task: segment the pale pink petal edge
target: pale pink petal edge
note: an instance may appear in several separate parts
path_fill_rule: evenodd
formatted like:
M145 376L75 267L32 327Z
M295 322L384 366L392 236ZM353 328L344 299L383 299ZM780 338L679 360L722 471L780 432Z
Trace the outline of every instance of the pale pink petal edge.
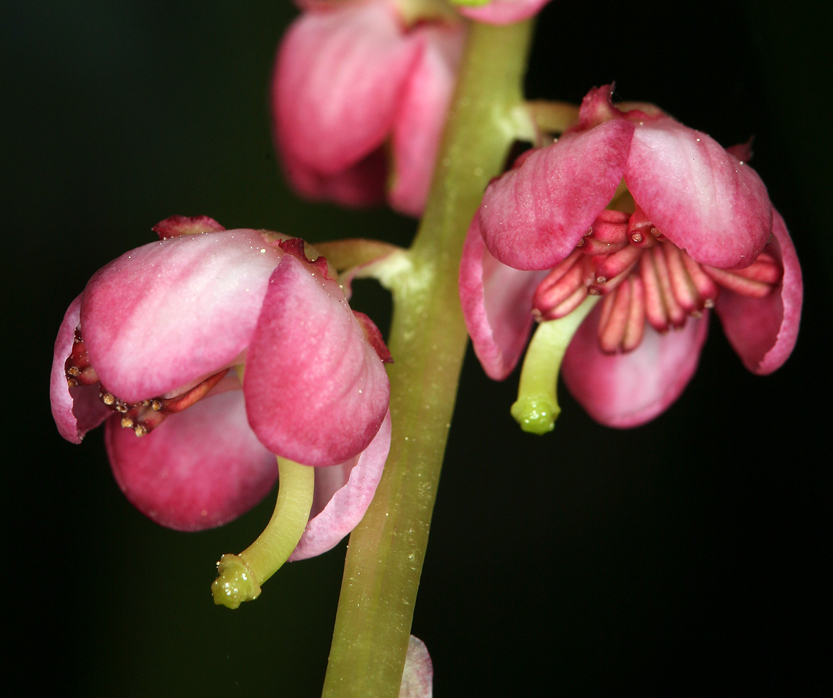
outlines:
M290 561L305 559L318 555L331 549L353 530L363 517L376 491L390 449L391 433L391 419L388 411L376 435L366 449L355 458L355 464L349 471L349 476L346 483L336 491L320 512L309 521L297 546L289 558ZM338 477L344 464L332 466ZM331 467L317 468L316 477L321 470L324 476Z
M53 417L59 432L64 438L73 443L79 444L87 432L101 424L111 413L98 399L98 385L68 388L65 370L65 364L72 350L75 330L80 321L81 296L79 295L69 307L61 324L55 344L50 380L50 398Z
M411 634L409 641L400 689L399 698L432 698L433 692L433 665L425 643Z
M475 216L469 228L463 251L459 279L459 290L464 319L476 353L487 375L496 380L503 380L512 372L522 353L532 325L532 296L544 273L519 271L498 262L487 250L480 232L479 219Z
M742 296L724 290L718 300L716 310L721 320L726 336L748 370L759 375L766 375L776 370L787 360L794 348L798 336L803 298L803 285L801 269L793 243L781 214L774 210L773 221L773 242L767 247L783 265L783 277L780 286L764 299L755 299Z

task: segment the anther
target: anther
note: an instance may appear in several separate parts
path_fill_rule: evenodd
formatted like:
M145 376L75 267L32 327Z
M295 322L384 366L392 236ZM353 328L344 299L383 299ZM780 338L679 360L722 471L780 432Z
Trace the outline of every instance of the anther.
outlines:
M132 428L134 427L134 423L132 419L128 417L124 417L123 419L122 417L121 424L122 428Z
M107 392L100 395L102 401L105 405L110 406L115 405L116 399L111 393Z

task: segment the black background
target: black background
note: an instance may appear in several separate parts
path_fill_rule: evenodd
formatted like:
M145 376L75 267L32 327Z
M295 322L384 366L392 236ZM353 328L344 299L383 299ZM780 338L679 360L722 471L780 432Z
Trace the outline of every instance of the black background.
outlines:
M653 102L727 146L756 136L753 162L790 227L805 273L805 312L796 352L779 372L764 379L746 373L714 322L698 373L678 403L656 421L637 430L615 431L594 424L561 388L562 414L554 433L540 439L520 432L508 414L518 376L498 385L487 380L471 354L466 363L413 627L433 656L437 696L710 692L796 687L828 678L829 628L823 602L829 594L829 544L831 239L828 214L831 179L830 13L804 3L704 1L681 10L661 2L554 3L541 16L527 85L529 97L578 101L591 87L616 80L618 98ZM208 214L228 227L265 227L316 240L345 236L380 237L407 245L415 223L385 211L358 212L308 204L287 192L270 140L267 87L275 46L295 10L282 2L104 0L70 3L53 1L4 3L0 14L3 275L5 368L3 497L4 631L13 643L4 680L57 695L122 696L314 696L321 690L345 546L314 560L287 566L268 582L260 599L233 613L213 605L209 590L218 556L248 546L270 516L272 500L226 528L194 535L158 528L127 504L111 477L99 432L73 447L57 435L47 401L53 339L66 307L96 269L127 249L152 240L151 225L172 214ZM384 327L390 301L367 281L357 289L356 302Z

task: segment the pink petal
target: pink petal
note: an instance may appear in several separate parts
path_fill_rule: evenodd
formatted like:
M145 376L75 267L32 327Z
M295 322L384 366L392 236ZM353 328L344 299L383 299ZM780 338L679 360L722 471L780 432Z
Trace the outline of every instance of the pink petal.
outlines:
M471 19L487 24L500 25L518 22L529 18L537 14L550 0L493 0L487 4L479 7L457 6L458 11L463 15Z
M409 641L405 664L398 698L432 698L433 692L433 665L425 643L411 634Z
M459 279L459 288L464 317L476 353L487 375L496 380L503 380L511 373L522 353L532 326L532 298L536 288L547 272L532 272L519 271L498 262L487 250L480 233L477 215L470 226L464 246Z
M612 120L583 133L570 132L564 135L553 145L532 153L521 166L508 172L490 184L486 191L479 212L481 229L487 248L499 261L517 269L550 269L566 258L612 198L623 174L634 126L625 120Z
M379 147L390 133L406 81L422 49L421 42L405 35L399 23L394 6L385 0L334 8L330 11L308 12L296 21L285 36L278 53L272 88L273 107L277 142L291 170L293 162L301 163L323 175L332 175L350 167Z
M567 349L562 366L562 374L568 389L594 419L607 426L625 428L637 426L649 421L660 414L679 397L695 372L708 327L708 314L698 319L689 318L683 329L662 335L646 325L644 337L639 347L630 353L614 355L603 354L599 348L597 335L601 304L599 304L581 326Z
M256 324L270 275L284 253L266 243L260 233L250 230L235 230L201 235L184 235L149 244L125 254L97 272L82 293L81 316L82 334L92 362L104 386L120 399L130 402L161 396L214 373L230 365L246 347Z
M99 385L68 387L65 371L65 364L72 350L75 330L80 321L81 295L72 302L68 309L61 324L55 344L50 381L50 396L52 413L60 434L66 439L74 443L80 443L86 433L101 424L111 413L99 399Z
M453 91L465 36L465 28L461 25L427 25L418 31L425 41L425 49L410 76L398 110L393 129L393 164L392 183L389 193L389 201L394 210L416 217L421 214L427 198L446 115Z
M333 548L359 524L372 500L381 477L390 446L391 432L391 419L388 411L378 432L366 449L346 462L331 466L317 468L315 474L315 491L310 520L298 545L290 557L291 561L313 557Z
M387 175L387 158L383 148L379 148L352 166L335 174L322 174L302 162L284 158L284 167L287 178L296 191L303 196L312 200L330 201L344 206L363 207L382 203L385 199L385 186Z
M657 229L698 262L721 268L747 267L766 245L772 228L772 209L766 189L757 173L747 164L743 164L707 135L683 126L668 116L638 125L633 137L625 178L636 203L645 211Z
M747 368L754 373L764 375L776 370L785 362L793 350L798 334L803 296L802 274L794 246L781 215L774 210L773 223L773 239L765 249L782 264L784 272L781 284L767 296L761 299L745 297L723 289L717 301L716 310L722 322L725 334Z
M125 495L141 512L159 524L178 530L193 531L219 526L239 516L259 502L270 491L278 476L276 457L263 447L248 426L242 392L232 391L209 397L181 413L170 416L150 434L139 438L129 429L122 429L116 416L107 422L105 441L114 476Z
M250 423L262 442L276 454L307 465L332 465L349 460L367 447L377 432L387 411L389 399L389 382L381 360L365 336L337 284L316 272L314 267L286 254L270 279L261 314L247 354L244 388Z

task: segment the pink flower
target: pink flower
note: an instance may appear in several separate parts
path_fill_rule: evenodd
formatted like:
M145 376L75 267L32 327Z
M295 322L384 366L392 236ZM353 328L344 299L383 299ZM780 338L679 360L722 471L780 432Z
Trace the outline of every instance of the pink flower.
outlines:
M694 373L707 329L709 308L715 308L729 340L750 372L768 374L783 364L795 345L802 301L801 270L782 216L772 209L764 184L746 163L748 148L724 149L706 134L687 128L653 107L620 111L610 102L610 86L591 91L582 104L579 124L551 146L524 155L515 168L490 184L469 230L460 273L460 292L466 320L476 351L488 375L503 380L518 362L534 319L545 321L566 317L593 295L603 298L579 328L565 352L562 368L566 386L596 420L613 427L631 427L651 420L676 400Z
M534 16L551 0L493 0L484 3L477 0L452 0L457 6L459 12L470 19L489 24L500 25L518 22Z
M445 21L406 22L392 0L374 0L363 3L340 3L330 8L315 3L291 26L278 51L272 86L275 139L290 183L306 197L361 207L387 200L396 211L419 216L424 206L464 40L464 25Z
M163 239L128 252L97 272L67 311L56 341L51 384L52 411L59 431L67 439L78 444L88 430L106 421L106 446L115 477L128 498L151 519L178 530L196 530L220 525L243 513L269 492L277 476L276 454L300 463L321 467L309 529L315 539L300 542L313 555L335 545L360 519L374 492L390 445L389 385L382 361L390 357L371 320L351 310L338 284L329 275L326 260L307 261L302 241L254 230L225 230L209 218L172 218L155 228ZM242 383L235 368L246 364Z

